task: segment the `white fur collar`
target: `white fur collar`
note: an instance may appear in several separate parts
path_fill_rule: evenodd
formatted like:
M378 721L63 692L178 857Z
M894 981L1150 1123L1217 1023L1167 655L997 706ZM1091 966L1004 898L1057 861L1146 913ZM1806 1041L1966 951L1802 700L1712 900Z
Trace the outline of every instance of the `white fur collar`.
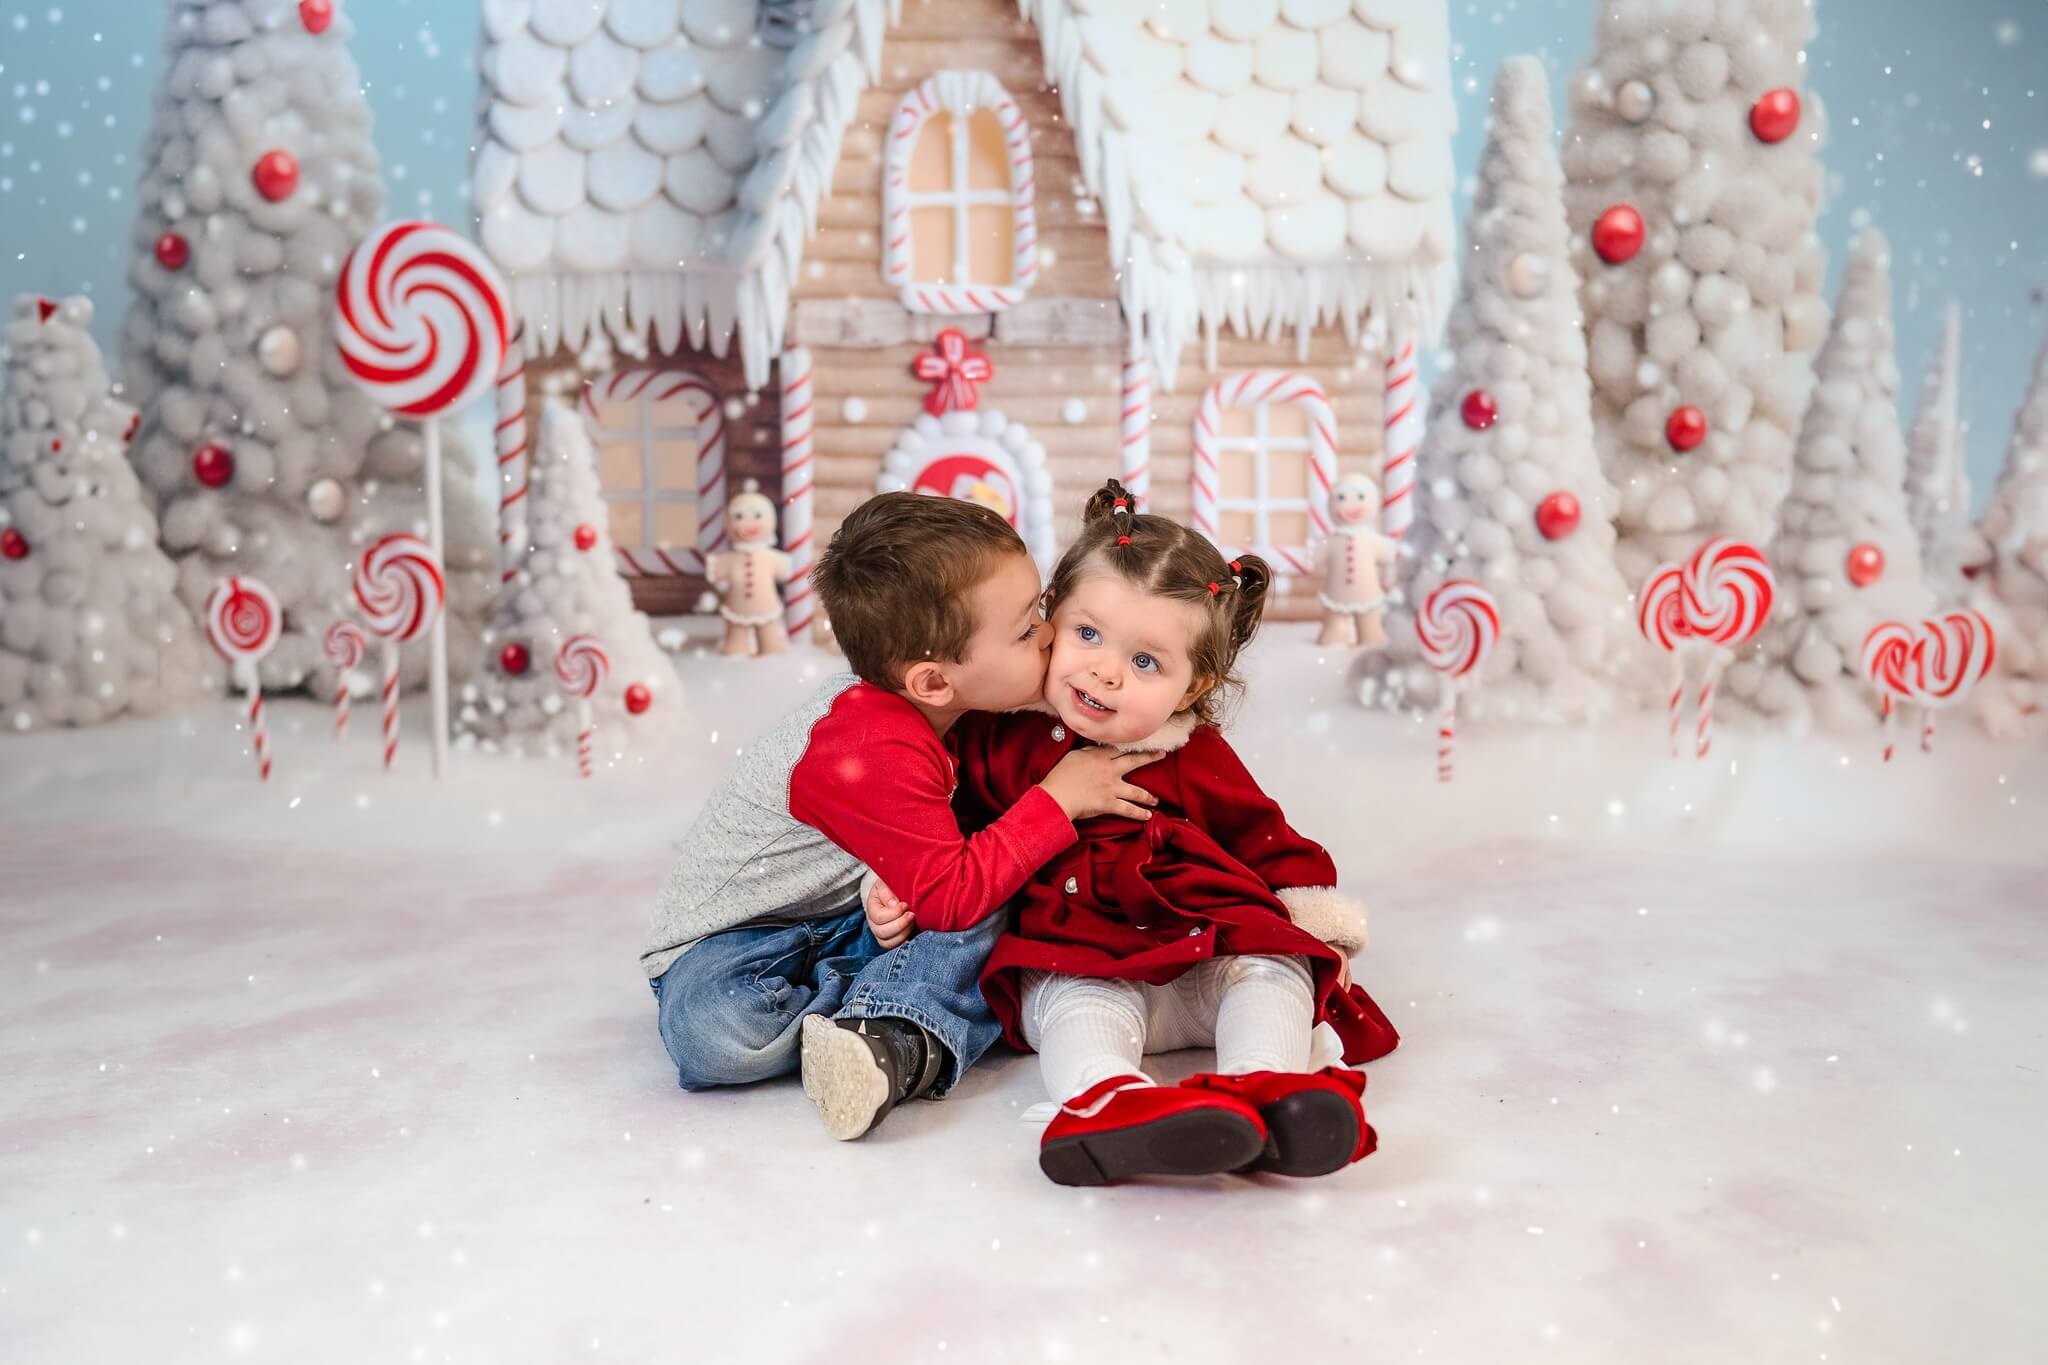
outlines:
M1200 721L1191 709L1176 713L1150 735L1138 741L1117 744L1112 746L1123 752L1172 752L1186 745Z

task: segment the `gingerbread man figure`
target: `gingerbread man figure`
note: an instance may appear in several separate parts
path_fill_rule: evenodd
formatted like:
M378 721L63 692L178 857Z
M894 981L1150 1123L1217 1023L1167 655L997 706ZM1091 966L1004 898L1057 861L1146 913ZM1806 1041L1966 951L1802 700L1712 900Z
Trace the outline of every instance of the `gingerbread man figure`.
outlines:
M720 598L720 614L726 622L721 654L740 657L781 653L787 649L788 639L779 589L791 576L790 558L776 548L776 508L750 479L726 505L725 520L730 548L709 556L706 575Z
M1379 532L1380 499L1376 486L1364 475L1350 474L1338 479L1330 498L1332 529L1322 551L1326 583L1319 599L1325 611L1318 644L1378 648L1388 643L1383 623L1387 587L1391 578L1395 549L1394 542Z

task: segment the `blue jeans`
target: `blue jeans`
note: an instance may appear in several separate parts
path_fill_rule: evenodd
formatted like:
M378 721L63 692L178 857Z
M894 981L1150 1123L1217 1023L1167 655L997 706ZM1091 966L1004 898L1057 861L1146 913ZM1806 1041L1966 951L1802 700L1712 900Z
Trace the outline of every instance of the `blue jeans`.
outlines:
M979 990L979 977L1006 917L997 912L964 932L921 932L891 952L880 949L857 902L839 915L790 925L737 928L705 938L679 957L651 984L658 1003L658 1026L683 1088L690 1090L750 1083L798 1071L801 1023L811 1013L851 1019L893 1017L915 1022L947 1049L950 1061L933 1097L950 1090L998 1037L1001 1029Z

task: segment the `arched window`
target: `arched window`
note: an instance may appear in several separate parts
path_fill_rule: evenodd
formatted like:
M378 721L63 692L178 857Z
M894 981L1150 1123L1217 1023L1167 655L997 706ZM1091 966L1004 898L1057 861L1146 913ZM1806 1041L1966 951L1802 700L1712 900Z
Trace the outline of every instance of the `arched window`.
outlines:
M1310 378L1285 372L1255 371L1220 382L1208 390L1197 410L1193 441L1191 522L1229 555L1248 550L1267 559L1280 574L1307 574L1313 540L1329 532L1328 497L1335 478L1335 421L1324 390Z
M884 273L909 311L932 314L969 314L999 311L1021 300L1035 279L1038 258L1030 132L1018 107L992 76L984 72L939 72L905 95L890 123L884 162Z
M726 493L726 425L717 390L703 376L689 370L640 368L620 372L586 387L582 406L595 449L599 480L621 572L635 577L702 573L705 557L723 545L722 516Z

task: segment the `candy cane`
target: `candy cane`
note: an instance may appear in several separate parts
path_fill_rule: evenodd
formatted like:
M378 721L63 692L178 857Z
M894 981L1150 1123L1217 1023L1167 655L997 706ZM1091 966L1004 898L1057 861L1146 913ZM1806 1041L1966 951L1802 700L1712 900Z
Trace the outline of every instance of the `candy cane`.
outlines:
M1310 436L1309 528L1312 539L1330 534L1329 495L1336 478L1336 422L1324 389L1310 377L1279 371L1252 371L1212 386L1198 405L1193 436L1191 524L1230 555L1249 550L1277 563L1283 572L1304 575L1310 571L1307 547L1255 546L1223 546L1219 531L1219 443L1223 410L1228 407L1294 402L1306 409Z
M1706 758L1711 745L1712 700L1718 673L1736 649L1754 639L1768 621L1775 595L1775 576L1764 554L1754 546L1719 536L1704 543L1687 562L1681 580L1680 600L1687 636L1711 648L1699 698L1696 758Z
M217 584L205 603L205 632L213 647L229 661L236 680L249 694L247 717L252 736L252 746L259 768L260 780L267 781L271 773L272 763L257 665L276 645L282 633L282 609L276 596L267 586L250 577L231 577Z
M782 527L783 552L789 557L789 575L784 615L789 636L794 639L811 624L816 606L809 574L816 550L813 537L815 389L812 358L808 349L794 346L786 350L781 361Z
M1438 726L1438 775L1441 783L1453 780L1456 696L1461 682L1481 669L1498 641L1501 630L1497 602L1484 587L1470 579L1449 579L1427 596L1416 616L1416 629L1424 661L1444 675L1444 696Z
M710 556L724 547L728 433L719 393L709 381L693 370L637 368L620 372L585 387L582 406L594 440L600 437L598 404L645 401L651 405L685 397L696 410L692 420L701 430L697 467L698 528L694 547L672 553L653 544L654 528L650 521L642 530L647 543L639 547L615 546L621 572L633 576L667 576L704 573Z
M1142 339L1135 334L1131 337L1122 366L1120 410L1120 478L1140 514L1149 511L1152 404L1152 378L1150 361L1143 348Z
M495 446L499 469L500 493L501 581L510 582L523 561L528 545L526 500L530 485L528 450L527 395L522 327L508 348L497 380Z
M361 665L367 646L367 637L362 628L347 620L338 620L330 627L323 640L325 657L337 671L335 698L336 717L333 737L338 741L345 737L349 725L351 702L349 673Z
M445 579L439 561L429 545L414 536L401 533L382 537L359 559L352 576L352 588L366 628L383 640L384 678L382 693L386 770L394 768L399 735L399 646L431 632L442 622L446 593ZM440 734L436 744L445 743L445 734Z
M587 779L593 775L592 754L594 738L594 711L591 698L602 684L608 672L609 658L594 636L579 634L565 641L558 651L553 665L556 677L565 692L578 699L579 713L578 761L580 777Z
M1413 325L1404 318L1397 326L1386 363L1384 432L1381 483L1384 533L1395 540L1404 537L1414 518L1413 493L1418 454L1423 438L1427 404L1419 381L1419 360Z

